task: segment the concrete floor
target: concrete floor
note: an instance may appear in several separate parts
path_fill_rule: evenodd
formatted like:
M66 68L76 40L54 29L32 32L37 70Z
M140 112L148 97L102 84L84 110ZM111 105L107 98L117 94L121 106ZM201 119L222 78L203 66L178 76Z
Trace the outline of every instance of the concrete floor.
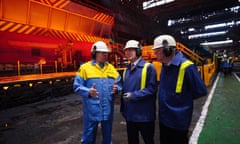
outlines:
M0 113L0 143L3 144L75 144L80 143L80 140L82 132L82 120L81 101L81 97L75 94L71 94L66 96L53 98L51 99L49 98L39 102L25 105L9 109L1 110ZM112 137L113 144L127 144L126 126L125 122L119 111L119 103L117 98L115 108L115 112ZM191 127L190 132L192 131L200 115L202 107L206 99L206 96L195 101L195 108ZM156 120L155 138L155 142L159 144L159 134L158 121ZM97 144L100 144L101 134L99 128L97 138ZM142 140L140 144L143 144Z

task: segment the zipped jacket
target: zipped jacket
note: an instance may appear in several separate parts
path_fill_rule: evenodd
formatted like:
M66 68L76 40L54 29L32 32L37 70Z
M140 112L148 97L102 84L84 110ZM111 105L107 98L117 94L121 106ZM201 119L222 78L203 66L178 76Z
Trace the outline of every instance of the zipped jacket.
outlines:
M124 75L125 75L125 77L123 83L123 93L127 93L127 92L131 93L131 97L130 101L126 101L122 99L121 100L121 111L125 117L127 121L138 122L147 122L154 121L156 116L156 100L157 82L156 71L153 65L149 64L147 67L146 82L145 86L142 90L141 87L141 83L142 77L143 79L142 72L143 68L146 61L142 59L140 59L140 60L137 64L133 70L131 70L130 65L128 65Z

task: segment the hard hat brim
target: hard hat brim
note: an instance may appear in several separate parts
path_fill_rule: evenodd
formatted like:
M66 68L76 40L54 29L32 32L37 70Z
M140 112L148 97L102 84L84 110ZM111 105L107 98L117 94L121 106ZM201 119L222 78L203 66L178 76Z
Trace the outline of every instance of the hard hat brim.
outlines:
M122 50L131 49L139 49L136 47L127 47Z
M153 47L152 50L154 50L159 49L164 47Z
M100 50L95 52L103 52L110 53L112 51L110 50Z

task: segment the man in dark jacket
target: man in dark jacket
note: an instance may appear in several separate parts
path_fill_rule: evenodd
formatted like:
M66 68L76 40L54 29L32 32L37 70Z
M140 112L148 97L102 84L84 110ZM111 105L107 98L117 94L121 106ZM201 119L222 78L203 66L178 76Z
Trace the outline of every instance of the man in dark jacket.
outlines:
M201 78L195 65L189 60L184 57L182 53L176 50L176 41L172 36L168 35L160 35L154 39L154 43L153 50L156 55L158 60L163 63L161 71L160 81L159 88L159 108L160 142L162 144L188 144L188 130L191 122L193 110L193 100L207 94L207 90L205 85Z
M135 40L129 40L126 44L125 49L124 47L125 55L130 63L127 67L123 74L123 93L121 107L121 111L126 120L127 126L128 144L139 144L139 131L142 136L143 140L146 144L154 144L154 130L156 110L156 98L157 84L156 73L155 69L152 64L148 63L143 59L141 57L141 46L139 42Z

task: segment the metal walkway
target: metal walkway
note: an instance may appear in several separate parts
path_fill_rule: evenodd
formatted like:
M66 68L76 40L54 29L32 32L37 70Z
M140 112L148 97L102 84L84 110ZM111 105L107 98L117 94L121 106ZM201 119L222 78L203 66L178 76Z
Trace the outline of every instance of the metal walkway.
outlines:
M215 83L212 90L212 97L210 92L209 97L204 106L199 120L195 128L190 140L190 144L239 144L240 140L240 122L239 124L240 116L240 74L232 73L234 74L224 75L223 73L219 73Z

